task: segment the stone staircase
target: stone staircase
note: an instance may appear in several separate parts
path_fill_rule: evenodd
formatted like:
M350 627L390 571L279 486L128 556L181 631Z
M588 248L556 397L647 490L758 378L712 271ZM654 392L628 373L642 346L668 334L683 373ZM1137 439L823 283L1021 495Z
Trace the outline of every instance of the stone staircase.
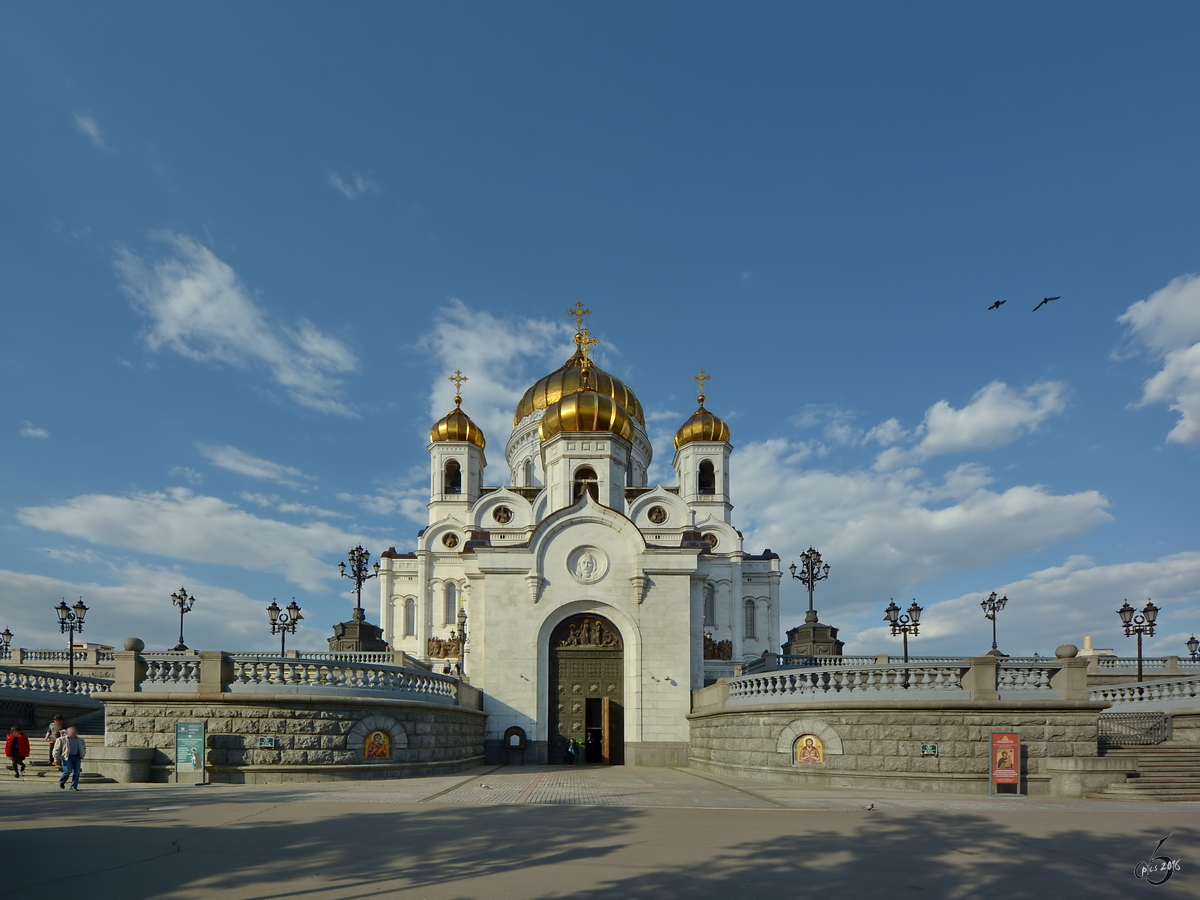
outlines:
M43 780L51 779L56 782L61 773L61 768L48 762L49 744L41 739L46 727L46 723L39 723L38 727L29 730L33 755L26 760L26 770L23 778L33 777ZM68 719L68 724L73 725L85 740L89 747L104 746L105 726L104 709L84 713ZM88 784L115 783L114 779L108 778L95 773L83 772L80 778L81 785ZM0 771L0 777L12 777L11 767Z
M1154 746L1133 748L1111 749L1104 752L1105 757L1129 758L1136 759L1136 774L1128 776L1124 783L1114 784L1087 796L1093 799L1148 801L1200 801L1200 748L1193 744L1185 745L1167 742Z

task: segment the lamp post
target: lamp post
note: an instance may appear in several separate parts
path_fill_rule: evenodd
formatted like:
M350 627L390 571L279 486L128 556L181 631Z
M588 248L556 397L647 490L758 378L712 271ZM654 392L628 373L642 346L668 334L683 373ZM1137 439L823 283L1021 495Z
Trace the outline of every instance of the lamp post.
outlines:
M1200 641L1193 634L1185 644L1193 661L1197 659L1200 654Z
M1143 662L1142 641L1143 635L1153 636L1157 614L1159 610L1148 598L1147 604L1140 613L1125 600L1122 607L1116 610L1122 621L1126 637L1136 634L1137 638L1137 679L1140 683L1143 678Z
M790 571L794 579L800 581L806 586L809 596L809 603L808 618L815 622L814 593L817 582L828 579L831 568L829 564L822 565L822 558L820 552L811 547L799 555L802 565L799 570L794 562L790 567Z
M74 644L73 637L75 633L82 631L85 615L89 608L85 605L80 597L77 603L72 607L68 607L64 599L55 608L60 624L60 632L69 634L69 651L68 655L69 667L69 674L73 676L74 650Z
M1007 656L998 650L996 635L996 621L998 612L1004 608L1008 601L1006 596L998 598L994 590L987 599L980 603L987 619L991 621L993 634L992 648L988 655L997 656Z
M285 610L281 610L273 598L272 604L266 608L270 619L271 631L273 635L277 633L281 635L281 656L285 655L285 646L287 633L295 634L298 622L304 618L300 612L300 608L293 597L292 603L287 606Z
M196 598L187 594L185 588L181 587L179 591L171 595L173 604L178 606L180 611L180 633L178 645L172 649L176 651L184 651L188 650L184 642L184 617L186 613L190 612L195 602Z
M892 599L885 611L885 619L891 626L892 635L903 635L904 647L904 663L909 663L908 648L908 636L910 632L915 638L919 633L919 626L922 609L914 599L906 614L902 614L900 609ZM904 687L908 688L908 671L905 670Z
M0 632L0 658L9 658L11 654L10 649L11 640L13 636L12 632L7 628L2 632ZM1193 652L1193 657L1196 655Z
M361 619L363 615L361 604L361 592L363 583L372 578L378 577L380 566L378 562L373 565L373 574L367 574L370 555L360 544L349 551L348 556L350 560L349 573L345 562L339 563L342 577L350 578L354 582L356 595L355 619Z
M459 652L458 673L460 677L465 676L465 645L467 641L466 625L467 617L464 607L460 607L458 613L457 619L459 631Z

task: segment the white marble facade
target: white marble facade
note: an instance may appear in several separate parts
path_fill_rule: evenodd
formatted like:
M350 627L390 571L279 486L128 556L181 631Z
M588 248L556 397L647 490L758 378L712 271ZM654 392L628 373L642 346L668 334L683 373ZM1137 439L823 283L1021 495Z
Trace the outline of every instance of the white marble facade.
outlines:
M503 762L502 736L512 725L525 729L532 752L526 761L545 760L551 736L550 635L562 620L583 612L605 617L620 634L623 645L624 759L631 764L685 765L691 690L705 684L704 636L731 644L732 663L779 650L779 559L774 553L748 554L732 521L728 479L732 448L727 425L701 407L680 429L674 462L678 486L648 486L645 479L652 453L638 400L625 386L589 362L587 332L580 329L576 354L560 369L535 384L522 402L505 449L512 484L484 488L485 438L459 406L434 426L431 443L431 490L428 525L417 536L415 553L386 552L381 559L381 624L392 647L428 659L431 638L448 638L460 607L467 612L466 677L484 693L490 754Z

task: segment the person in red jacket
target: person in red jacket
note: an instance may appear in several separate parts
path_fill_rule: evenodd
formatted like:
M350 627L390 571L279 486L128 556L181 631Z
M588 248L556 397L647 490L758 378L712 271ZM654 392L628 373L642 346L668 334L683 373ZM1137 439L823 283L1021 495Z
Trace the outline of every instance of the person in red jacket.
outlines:
M19 778L25 767L24 759L30 755L30 746L28 738L19 726L13 725L5 741L5 754L11 761L11 766L14 772L14 777Z

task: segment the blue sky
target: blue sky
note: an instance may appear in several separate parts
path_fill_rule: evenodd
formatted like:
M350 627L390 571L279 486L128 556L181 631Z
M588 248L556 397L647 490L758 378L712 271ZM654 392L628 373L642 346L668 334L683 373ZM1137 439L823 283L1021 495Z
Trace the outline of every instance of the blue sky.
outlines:
M670 484L670 435L693 409L695 369L711 370L710 406L732 425L736 516L749 550L776 549L786 564L811 543L834 565L817 606L856 652L885 652L897 643L879 627L888 598L923 603L928 624L913 651L973 654L990 645L978 600L994 589L1008 594L1000 644L1012 653L1048 653L1067 640L1132 651L1114 612L1124 599L1163 606L1155 651L1174 653L1200 624L1200 273L1198 8L1193 4L407 4L66 4L0 7L0 373L0 620L24 647L59 643L51 605L81 594L92 607L85 637L112 643L135 633L157 648L176 641L171 592L183 584L200 598L187 623L192 647L267 647L265 604L294 595L308 616L296 643L316 649L350 605L335 567L352 543L409 550L425 509L428 424L449 407L451 371L466 371L465 406L490 438L490 483L504 480L502 447L519 393L568 354L568 305L586 303L602 364L632 385L649 413L658 477ZM802 619L802 592L785 584L785 624Z

